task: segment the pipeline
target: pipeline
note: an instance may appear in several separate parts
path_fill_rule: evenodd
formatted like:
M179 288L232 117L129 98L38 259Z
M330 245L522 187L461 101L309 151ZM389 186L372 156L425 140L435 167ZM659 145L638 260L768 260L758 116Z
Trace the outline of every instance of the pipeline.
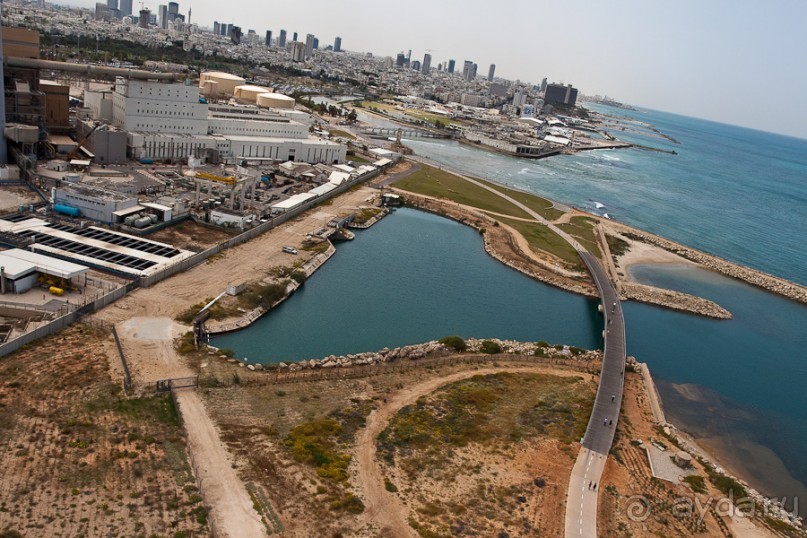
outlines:
M117 76L134 79L177 80L182 75L175 73L158 73L141 70L124 68L119 68L45 60L15 57L4 57L4 63L11 67L31 68L38 69L64 71L82 73L89 76L94 75Z

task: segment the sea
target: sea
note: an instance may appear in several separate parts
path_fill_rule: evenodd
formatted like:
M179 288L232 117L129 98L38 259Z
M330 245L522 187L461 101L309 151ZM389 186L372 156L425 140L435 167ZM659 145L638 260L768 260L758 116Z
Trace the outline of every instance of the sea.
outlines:
M668 151L676 155L633 148L587 152L535 161L514 158L449 141L417 138L406 142L416 153L446 167L539 194L568 205L598 213L739 263L807 285L807 141L658 111L621 109L591 104L591 109L620 119L611 132L620 139ZM244 331L215 338L214 345L231 348L251 361L277 362L359 352L429 340L450 334L546 341L590 347L601 346L595 303L524 277L486 256L478 233L451 221L409 209L400 209L347 244L288 301ZM631 273L639 281L706 297L732 311L733 320L714 320L631 302L624 304L629 354L648 364L658 384L668 419L717 456L721 464L766 495L782 498L804 515L807 497L807 307L722 276L686 266L634 266ZM385 121L369 116L363 119L384 127Z

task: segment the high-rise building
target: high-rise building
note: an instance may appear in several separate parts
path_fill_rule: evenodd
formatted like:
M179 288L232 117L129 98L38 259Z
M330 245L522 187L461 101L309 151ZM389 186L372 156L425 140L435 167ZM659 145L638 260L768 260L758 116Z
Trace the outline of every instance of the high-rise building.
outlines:
M421 63L419 61L415 60L416 61L411 62L411 68L416 71L420 71L421 67Z
M493 81L494 77L495 69L496 68L495 64L491 64L489 68L489 70L487 80L489 81Z
M423 61L421 71L422 74L426 75L429 73L431 61L431 55L427 53L425 53Z
M131 16L133 11L133 5L132 0L120 0L119 4L120 16L122 18L127 16Z
M307 34L305 44L305 58L308 59L312 57L314 48L314 42L315 36L312 34Z
M547 79L545 76L542 80L540 90L543 93L545 93L547 86Z
M450 59L448 63L448 65L447 70L449 74L453 74L455 69L455 60L451 59Z
M168 21L174 21L179 13L179 6L177 2L168 2Z
M527 95L520 92L515 92L513 97L512 104L513 106L520 107L526 103Z
M148 28L149 26L150 18L151 14L149 9L141 9L139 13L139 28Z
M299 62L305 61L305 55L306 47L305 43L295 41L290 42L290 50L292 61Z
M478 66L475 62L473 65L472 71L472 75L471 80L475 80L477 77L477 72Z
M560 104L575 107L578 90L570 84L566 86L560 84L548 84L544 94L544 101L548 104Z
M269 30L266 31L265 41L265 45L267 48L271 47L272 39L272 32Z
M278 41L278 48L285 49L286 45L286 30L282 29L281 29L279 34Z
M233 44L240 44L242 35L242 29L238 26L232 25L228 25L229 31L229 36Z
M117 10L118 8L118 0L107 0L106 4L108 9L111 11L112 10Z
M341 52L341 37L337 37L335 38L334 47L334 52Z
M319 45L319 41L318 38L314 37L313 42L313 50L318 50Z
M406 60L406 58L403 52L397 54L396 58L395 65L398 68L403 68Z
M298 39L298 33L296 32L293 33L292 41L297 41Z
M167 5L159 5L158 7L159 25L161 29L167 29L168 25L168 10ZM214 21L214 33L218 34L220 31L219 23Z
M474 62L465 60L467 61L464 61L462 74L463 78L467 81L472 81L474 78Z

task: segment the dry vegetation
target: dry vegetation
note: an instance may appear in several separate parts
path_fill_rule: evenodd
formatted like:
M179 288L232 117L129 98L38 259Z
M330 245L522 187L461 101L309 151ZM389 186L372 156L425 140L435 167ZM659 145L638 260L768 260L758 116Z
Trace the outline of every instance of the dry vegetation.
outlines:
M563 522L557 515L563 513L567 484L576 453L573 442L583 436L597 385L580 377L562 377L533 373L496 373L454 382L400 410L378 438L379 455L385 463L387 491L395 492L410 507L409 524L422 536L562 536Z
M118 360L110 335L80 323L0 361L0 531L15 531L26 537L93 536L208 536L206 511L191 475L178 418L170 396L148 396L131 400L122 393L119 380L110 378L110 361Z

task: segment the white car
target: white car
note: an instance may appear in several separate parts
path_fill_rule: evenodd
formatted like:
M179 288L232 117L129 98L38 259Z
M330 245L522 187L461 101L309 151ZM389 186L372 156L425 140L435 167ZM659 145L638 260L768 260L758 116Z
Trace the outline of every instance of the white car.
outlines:
M298 253L297 249L293 247L289 246L285 246L281 248L283 252L295 255L299 254Z

